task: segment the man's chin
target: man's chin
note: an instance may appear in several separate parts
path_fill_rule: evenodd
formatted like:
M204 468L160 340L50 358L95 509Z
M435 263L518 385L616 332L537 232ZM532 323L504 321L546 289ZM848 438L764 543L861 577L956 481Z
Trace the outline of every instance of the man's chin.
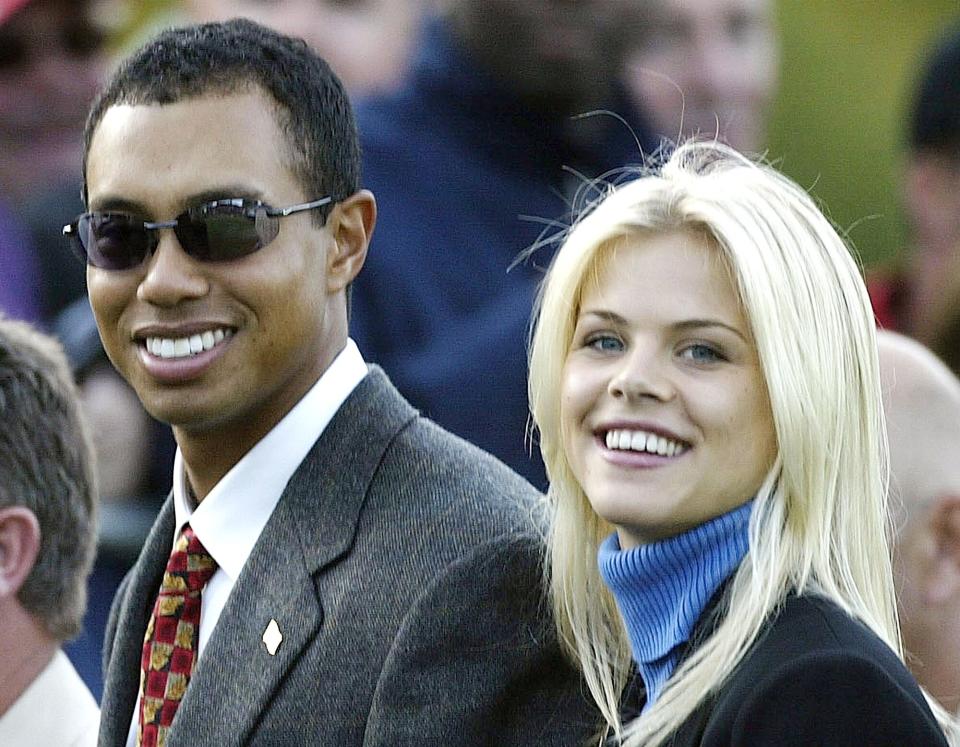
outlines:
M172 401L174 398L166 397L161 400L140 397L145 409L154 419L172 427L175 431L194 432L198 433L215 428L223 420L222 409L212 407L206 408L194 397L184 396L181 401Z

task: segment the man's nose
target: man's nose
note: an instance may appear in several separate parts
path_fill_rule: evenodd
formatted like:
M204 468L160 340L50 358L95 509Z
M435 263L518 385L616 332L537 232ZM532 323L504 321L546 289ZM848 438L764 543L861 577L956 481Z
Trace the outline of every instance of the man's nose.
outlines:
M172 229L159 229L158 244L152 255L147 259L146 270L137 290L138 299L150 304L163 307L172 307L183 301L203 297L209 290L209 283L202 263L189 256L180 244Z

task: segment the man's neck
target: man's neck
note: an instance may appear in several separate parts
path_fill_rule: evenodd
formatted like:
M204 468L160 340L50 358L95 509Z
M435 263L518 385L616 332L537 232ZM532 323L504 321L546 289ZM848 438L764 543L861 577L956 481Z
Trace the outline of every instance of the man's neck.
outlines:
M215 434L190 434L174 429L175 438L182 454L185 473L190 496L198 506L217 484L270 429L266 428L262 433L250 433L240 439L236 433L231 433L230 438Z
M186 476L196 504L200 504L222 478L289 413L316 382L314 381L302 392L291 398L280 411L282 415L272 417L268 419L252 415L246 420L210 429L189 430L175 425L173 429L175 439L182 455Z
M240 418L211 427L193 428L173 426L174 437L180 450L189 484L197 504L201 503L222 478L253 448L294 409L330 368L347 343L346 326L344 322L342 340L338 344L329 346L326 355L301 378L297 387L289 387L283 392L274 396L269 405L249 411Z
M0 673L0 716L4 715L48 665L58 649L58 643L45 633L40 625L15 599L4 600L0 612Z

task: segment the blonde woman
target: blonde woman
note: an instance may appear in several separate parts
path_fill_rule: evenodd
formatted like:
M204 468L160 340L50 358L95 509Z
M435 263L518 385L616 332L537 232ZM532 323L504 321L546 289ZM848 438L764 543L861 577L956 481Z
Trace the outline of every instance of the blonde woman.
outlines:
M857 265L834 230L806 194L786 178L721 146L691 143L677 149L660 169L611 191L572 228L552 263L542 289L531 348L530 401L551 483L548 495L553 510L547 571L559 632L582 671L608 726L601 741L627 745L944 745L952 722L943 711L934 712L901 661L884 514L886 459L873 317Z

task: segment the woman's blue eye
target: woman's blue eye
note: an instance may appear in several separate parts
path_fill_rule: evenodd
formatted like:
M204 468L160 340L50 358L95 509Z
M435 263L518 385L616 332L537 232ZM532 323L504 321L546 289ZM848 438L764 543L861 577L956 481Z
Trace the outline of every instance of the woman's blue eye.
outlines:
M682 356L696 362L701 362L706 363L719 361L724 359L723 355L717 350L709 345L701 344L693 344L683 349L681 353Z
M587 340L587 346L599 351L609 352L622 350L623 345L620 339L614 336L608 335L597 335Z

